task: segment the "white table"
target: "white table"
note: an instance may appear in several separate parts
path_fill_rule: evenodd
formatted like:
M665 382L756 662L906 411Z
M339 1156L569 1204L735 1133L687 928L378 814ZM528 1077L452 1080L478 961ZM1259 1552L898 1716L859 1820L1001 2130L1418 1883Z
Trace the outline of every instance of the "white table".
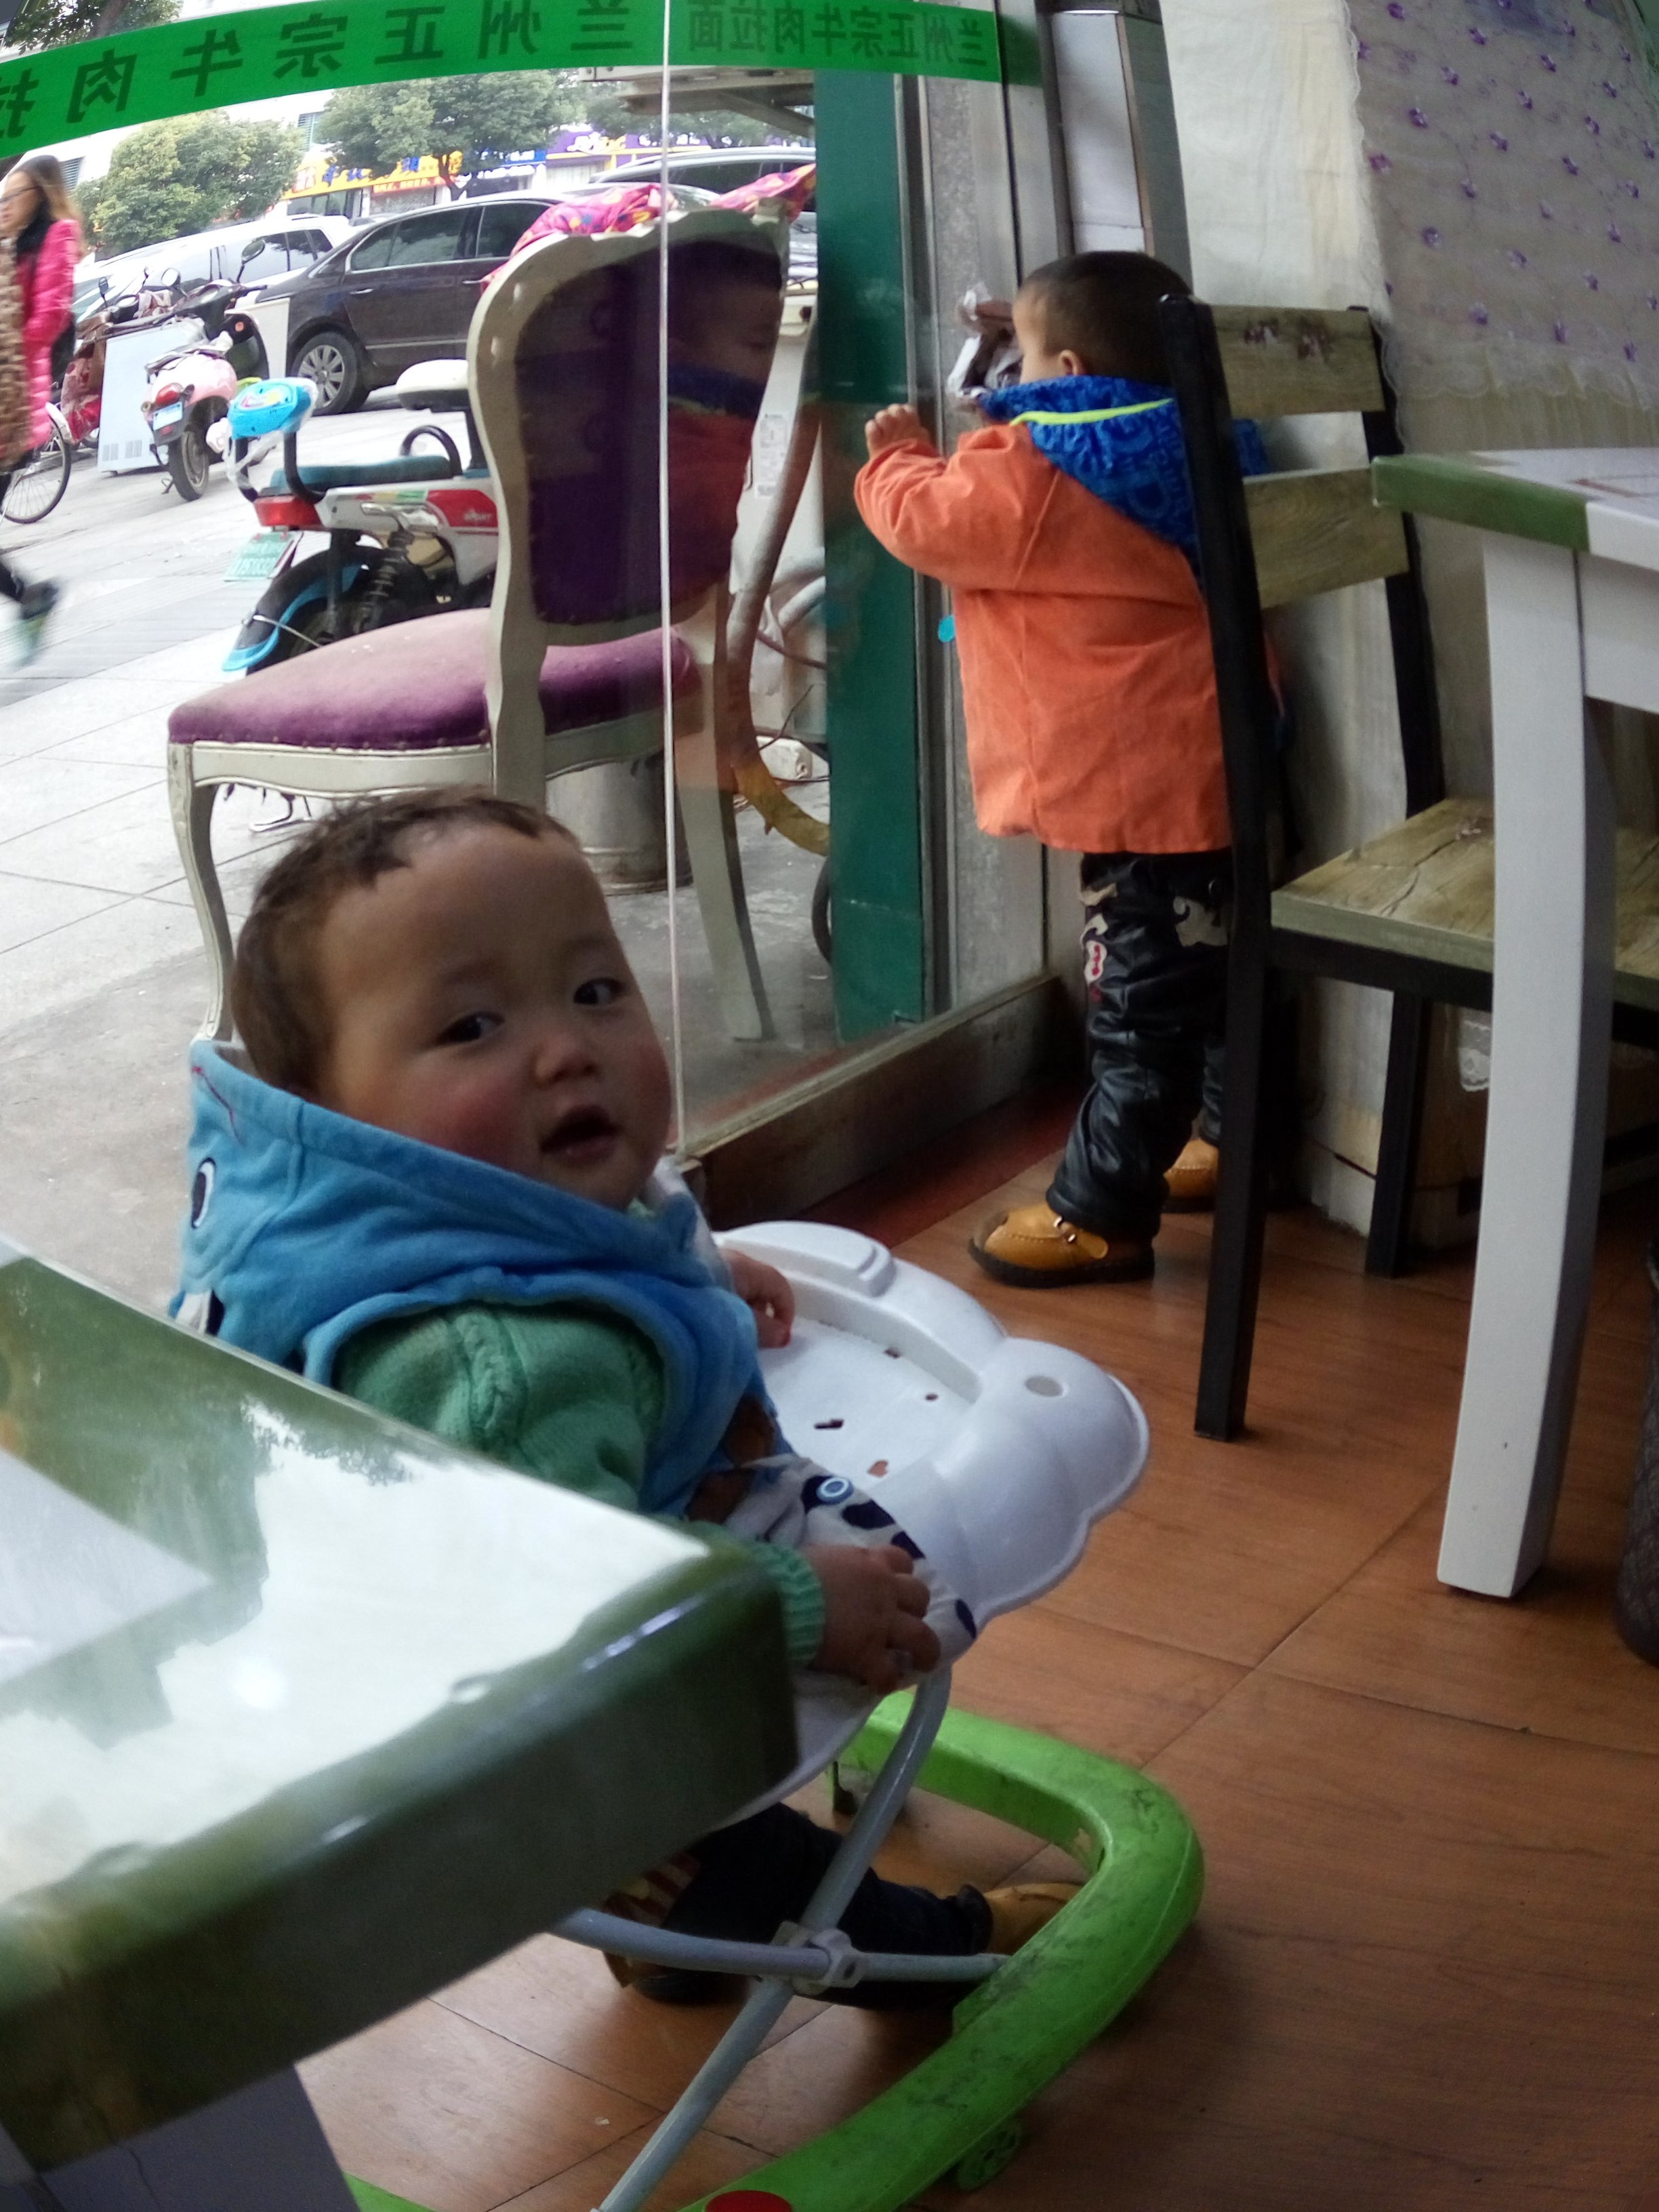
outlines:
M1492 1595L1513 1596L1541 1563L1550 1535L1567 1445L1589 1291L1605 1117L1614 939L1614 817L1609 769L1584 712L1589 698L1659 712L1659 450L1624 448L1404 458L1376 465L1379 499L1482 531L1492 674L1496 876L1492 1068L1480 1231L1463 1390L1438 1571L1443 1582Z

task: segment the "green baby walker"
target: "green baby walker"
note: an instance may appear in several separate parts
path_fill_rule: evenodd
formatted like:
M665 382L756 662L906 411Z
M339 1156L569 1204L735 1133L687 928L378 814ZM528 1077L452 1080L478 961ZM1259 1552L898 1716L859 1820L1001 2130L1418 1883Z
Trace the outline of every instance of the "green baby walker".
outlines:
M970 1982L945 2044L841 2125L702 2200L703 2212L892 2212L944 2174L976 2188L1015 2155L1024 2106L1109 2023L1164 1959L1197 1908L1203 1875L1197 1839L1170 1796L1130 1768L1030 1732L951 1710L947 1669L877 1706L831 1677L788 1679L771 1585L742 1553L521 1477L184 1330L0 1243L0 2212L420 2212L337 2167L293 2067L544 1929L657 1962L751 1977L753 1994L602 2210L632 2212L669 2172L796 1991L922 1977ZM973 1298L850 1231L781 1223L728 1240L785 1269L799 1301L793 1342L766 1362L787 1433L833 1472L861 1475L984 1623L1057 1583L1139 1475L1148 1443L1140 1407L1114 1378L1060 1347L1008 1337ZM860 1954L836 1923L914 1784L1014 1824L1076 1858L1087 1875L1076 1896L1016 1955L944 1960ZM691 1939L585 1908L692 1837L790 1792L833 1763L867 1778L867 1795L802 1923L764 1947Z
M941 1668L911 1692L868 1708L851 1686L809 1674L797 1689L798 1765L747 1812L787 1795L829 1768L860 1778L861 1807L799 1927L784 1927L770 1947L679 1935L588 1909L568 1916L553 1931L569 1940L658 1965L750 1978L756 1986L725 2036L597 2212L635 2212L668 2173L796 1995L815 1996L866 1979L971 1983L947 2042L861 2111L814 2141L686 2208L686 2212L893 2212L944 2174L971 2191L1003 2171L1023 2142L1022 2108L1117 2014L1164 1958L1195 1912L1202 1887L1202 1857L1191 1826L1168 1793L1131 1769L1045 1736L950 1709L950 1669ZM1042 1594L1076 1565L1091 1525L1124 1498L1141 1474L1149 1443L1142 1410L1118 1381L1060 1347L1008 1337L974 1298L853 1231L780 1222L743 1231L720 1241L783 1269L798 1297L791 1346L763 1359L786 1434L832 1472L863 1479L967 1599L979 1625ZM836 1923L915 1785L1014 1825L1072 1855L1087 1874L1077 1897L1015 1957L942 1958L858 1952ZM363 2212L411 2212L399 2199L354 2183Z

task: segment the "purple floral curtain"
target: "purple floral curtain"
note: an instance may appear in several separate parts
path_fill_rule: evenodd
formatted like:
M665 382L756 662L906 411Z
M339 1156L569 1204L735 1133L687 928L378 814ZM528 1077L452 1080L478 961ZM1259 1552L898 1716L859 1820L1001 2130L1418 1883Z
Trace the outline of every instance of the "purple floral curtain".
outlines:
M1565 397L1591 392L1642 405L1659 404L1659 125L1641 25L1626 0L1351 0L1362 123L1391 308L1396 374L1413 394L1531 392Z

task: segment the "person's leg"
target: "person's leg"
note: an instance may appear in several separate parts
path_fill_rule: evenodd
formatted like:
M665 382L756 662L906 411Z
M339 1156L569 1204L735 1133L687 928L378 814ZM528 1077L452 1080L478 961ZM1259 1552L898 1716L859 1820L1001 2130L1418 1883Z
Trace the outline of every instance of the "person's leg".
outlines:
M1205 1041L1200 1104L1193 1133L1176 1160L1165 1171L1167 1191L1165 1212L1206 1211L1214 1206L1218 1179L1224 1047L1220 1033Z
M1048 1194L1049 1204L1070 1222L1100 1237L1149 1239L1155 1234L1166 1194L1164 1174L1187 1142L1203 1095L1206 1042L1218 1029L1225 986L1230 855L1204 854L1086 856L1084 864L1091 1084Z
M22 580L0 556L0 596L19 603L23 598L26 588ZM4 502L11 484L14 470L0 470L0 508L3 508Z
M13 601L18 608L23 635L23 658L28 659L40 650L46 623L55 605L58 596L57 586L45 582L27 583L4 559L0 556L0 596ZM0 507L3 503L13 471L0 472Z
M1197 1135L1209 1145L1218 1147L1221 1140L1221 1110L1224 1071L1224 1030L1218 1029L1205 1041L1201 1099L1196 1128Z
M689 1848L697 1871L666 1917L665 1925L678 1933L767 1944L784 1921L799 1921L842 1839L790 1806L776 1804L744 1820L713 1832ZM965 1956L986 1948L992 1936L992 1909L981 1892L967 1886L948 1899L915 1886L890 1882L871 1871L862 1880L839 1924L860 1949ZM905 2008L954 2004L966 1991L963 1984L871 1983L834 1995L835 2000L869 2008Z
M1084 938L1092 1081L1044 1204L1018 1208L984 1226L969 1246L981 1265L1000 1279L1032 1287L1142 1278L1152 1271L1152 1245L1168 1194L1164 1175L1187 1144L1202 1095L1206 1040L1220 1027L1224 1003L1231 854L1224 851L1190 855L1085 855L1082 870L1086 917Z

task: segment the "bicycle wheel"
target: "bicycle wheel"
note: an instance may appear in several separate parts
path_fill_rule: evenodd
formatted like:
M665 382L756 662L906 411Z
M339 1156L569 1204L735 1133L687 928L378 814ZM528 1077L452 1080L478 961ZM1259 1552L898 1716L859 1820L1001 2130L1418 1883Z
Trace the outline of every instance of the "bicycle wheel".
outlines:
M56 408L50 409L51 429L46 441L13 471L3 501L3 519L17 526L40 522L56 507L68 485L72 461L72 443L66 422Z

